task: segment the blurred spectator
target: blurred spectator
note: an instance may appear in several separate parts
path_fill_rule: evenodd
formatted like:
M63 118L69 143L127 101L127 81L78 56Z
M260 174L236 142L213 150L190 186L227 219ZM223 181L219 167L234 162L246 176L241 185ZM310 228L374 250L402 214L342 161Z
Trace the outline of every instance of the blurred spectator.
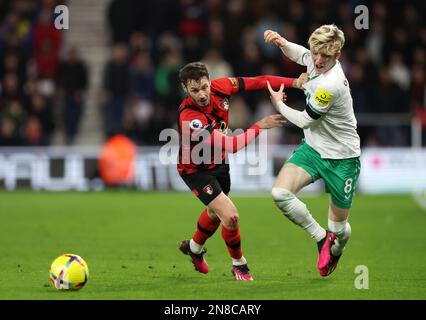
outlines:
M353 61L361 66L365 75L364 80L367 87L373 86L377 83L378 73L378 69L377 65L373 62L371 57L367 48L363 47L358 47L355 51ZM351 78L351 70L347 70L349 71L348 77ZM366 93L370 96L371 92Z
M148 53L152 50L152 46L151 42L147 36L144 33L140 32L134 32L130 35L129 46L129 60L132 64L139 53Z
M23 103L25 99L24 100L24 95L20 89L20 86L17 75L14 73L9 73L4 76L1 87L0 102L0 111L12 100L17 100L21 103Z
M237 74L240 76L246 76L244 77L259 75L261 70L262 62L262 57L259 49L257 45L253 43L244 45L243 50L243 54L240 60L235 66L236 70L235 74Z
M154 70L152 66L152 61L150 56L148 52L140 51L135 57L133 61L132 67L130 71L130 87L131 95L136 97L140 100L145 100L152 101L154 97Z
M55 28L52 18L53 14L51 10L44 8L40 13L39 18L34 27L34 36L33 44L34 56L39 76L53 79L56 75L57 68L59 60L59 54L61 46L62 38L61 32Z
M114 45L112 53L112 59L106 63L104 74L104 87L105 107L104 111L105 119L105 128L107 137L120 133L122 129L122 123L123 115L128 93L129 93L129 74L128 53L128 49L126 44L121 43Z
M410 72L408 68L404 63L402 55L398 52L392 52L390 59L390 66L389 64L390 71L390 75L393 81L399 85L399 87L405 91L409 89L410 83Z
M35 94L31 96L31 98L28 112L30 116L27 125L27 137L32 145L49 145L51 141L52 136L55 125L54 125L51 107L46 98L39 94Z
M178 34L182 39L183 43L183 55L190 61L197 61L202 58L204 51L204 42L207 31L207 7L205 1L201 0L179 0L179 6L177 14L178 16L178 24L177 28Z
M207 8L206 4L204 0L179 0L179 8L177 13L179 18L178 23L178 33L184 38L188 35L193 35L198 38L205 34L206 30L207 14Z
M157 102L161 104L170 108L172 106L178 106L178 101L182 96L182 92L179 83L178 74L180 69L184 63L183 58L181 52L175 50L166 53L163 57L161 62L155 71L154 80L155 86L156 98ZM177 112L177 108L173 111Z
M15 53L13 52L9 52L5 54L2 67L1 65L0 68L0 74L3 74L12 73L16 74L17 78L19 84L23 84L25 82L26 74L25 65L21 60L20 62L20 57Z
M7 117L0 117L0 146L20 146L25 144L24 140L21 136L19 132L19 129L13 121L13 120Z
M372 0L365 3L369 9L369 30L354 29L354 8L360 1L313 0L309 1L293 0L286 1L274 0L109 0L106 13L111 36L112 58L106 63L103 76L105 129L106 136L124 132L140 144L158 144L158 135L163 128L175 126L177 109L183 94L180 88L177 73L181 66L189 62L202 59L206 62L213 78L225 76L254 76L262 74L277 74L296 78L305 69L283 56L275 46L263 43L263 31L267 28L274 29L291 41L307 47L307 39L313 30L323 23L335 23L345 31L346 42L340 60L348 78L352 91L355 113L398 113L404 116L411 114L422 120L426 137L425 71L426 33L424 3L420 1L394 1ZM0 113L1 117L0 144L41 145L49 143L53 123L48 123L59 100L64 106L63 120L67 144L72 144L84 113L84 92L87 88L87 71L84 63L69 52L65 60L58 64L63 32L55 29L52 20L54 7L65 2L58 0L0 0ZM410 141L407 133L408 127L368 128L359 121L358 126L363 145L407 145ZM243 103L250 115L268 111L269 96L261 91L245 93L234 101L238 109ZM297 143L301 133L290 126L274 131L286 133L282 136L277 134L273 140L285 143ZM287 88L288 100L301 107L305 104L303 92ZM10 114L23 109L22 121L15 122ZM61 89L56 91L54 78ZM41 106L39 111L34 111L34 105ZM247 117L240 117L241 122L248 121Z
M282 30L282 23L275 14L274 12L267 10L265 16L262 16L255 26L256 34L256 38L257 44L260 48L266 59L276 59L281 56L281 51L275 46L270 45L265 43L264 38L264 33L267 29L276 30Z
M0 113L0 145L9 146L18 145L18 146L26 144L25 139L23 137L22 130L27 120L27 114L22 104L17 100L10 100L6 105Z
M419 108L423 107L426 112L426 72L422 65L414 65L412 72L411 79L411 85L410 92L411 96L410 99L411 105Z
M1 47L5 46L5 45L8 41L9 37L12 35L16 35L16 31L19 21L19 16L16 11L10 11L6 16L4 20L0 25L0 43Z
M134 27L134 23L131 18L128 18L133 16L133 0L112 0L108 7L107 17L110 28L111 27L113 43L118 43L127 42L128 38Z
M408 105L407 106L408 100L404 92L393 80L391 76L390 71L388 67L382 67L379 71L379 80L374 89L373 98L373 102L371 106L371 111L375 112L388 113L405 113L409 112Z
M29 117L25 125L24 131L24 135L26 140L26 143L30 146L38 146L45 145L43 142L43 129L41 124L38 118L34 116L30 116L32 117Z
M84 109L84 103L85 91L87 88L88 75L87 74L87 69L76 48L71 48L68 52L65 60L60 63L58 75L58 85L63 89L64 99L64 110L63 117L65 128L65 143L68 145L73 144L75 138L79 128Z
M379 19L376 19L371 22L371 28L368 33L366 41L366 46L368 50L370 56L373 62L378 65L382 64L383 56L383 49L385 38L385 30L383 22Z
M280 69L280 73L285 75L289 77L297 77L303 72L305 72L303 67L295 63L281 53L281 56L279 60L281 68ZM291 42L297 43L297 33L296 26L292 23L283 23L282 34L286 34L286 39Z
M209 49L206 54L202 60L206 65L210 75L210 79L214 79L224 77L230 77L234 75L232 66L228 62L224 60L220 52L216 49Z
M379 81L375 88L374 87L373 101L371 105L375 112L384 113L406 113L410 112L408 105L408 101L407 94L392 80L389 69L390 68L382 67L379 72ZM401 126L391 126L384 124L377 124L379 143L394 146L408 145L407 138L404 133L404 128Z
M116 135L108 139L104 145L98 159L98 164L101 178L108 186L122 186L131 185L134 181L135 171L135 167L134 165L137 154L137 148L133 141L131 141L128 137L121 135Z
M208 36L209 46L210 48L214 48L218 50L222 53L225 53L225 45L226 47L225 40L225 27L222 21L223 20L217 19L219 18L214 18L210 20L208 27Z
M16 130L15 135L20 135L21 134L20 129L24 126L27 119L27 114L23 106L20 102L16 100L13 100L8 103L6 107L1 113L1 117L3 117L7 118L13 122L13 125Z
M153 103L154 95L154 71L152 67L152 61L148 53L142 51L136 55L130 73L130 93L128 105L125 111L124 118L124 130L129 137L139 144L145 144L149 141L150 145L149 136L149 132L151 129L152 114L155 112Z
M369 111L369 90L365 74L363 67L359 64L354 64L351 69L349 81L350 83L351 92L353 100L353 104L355 113L364 113Z
M238 95L232 98L232 106L229 111L229 120L228 127L233 130L240 129L247 129L247 125L251 120L251 114L250 110L242 97Z

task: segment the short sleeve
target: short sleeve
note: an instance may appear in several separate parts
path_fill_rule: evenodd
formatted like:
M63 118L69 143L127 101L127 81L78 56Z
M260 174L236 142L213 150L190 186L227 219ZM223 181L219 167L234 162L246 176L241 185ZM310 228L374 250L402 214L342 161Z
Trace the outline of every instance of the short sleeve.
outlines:
M230 96L240 91L244 91L244 84L243 80L239 77L230 77L226 78L220 78L212 80L212 89L221 93L225 95Z

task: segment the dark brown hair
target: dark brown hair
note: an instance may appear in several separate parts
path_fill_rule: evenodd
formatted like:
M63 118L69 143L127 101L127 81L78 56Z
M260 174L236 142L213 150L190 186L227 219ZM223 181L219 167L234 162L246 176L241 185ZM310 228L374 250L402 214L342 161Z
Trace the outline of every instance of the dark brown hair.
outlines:
M205 64L201 62L191 62L193 63L189 63L182 68L179 72L179 78L182 84L186 85L188 81L193 80L197 81L198 82L201 78L206 77L209 79L209 73Z

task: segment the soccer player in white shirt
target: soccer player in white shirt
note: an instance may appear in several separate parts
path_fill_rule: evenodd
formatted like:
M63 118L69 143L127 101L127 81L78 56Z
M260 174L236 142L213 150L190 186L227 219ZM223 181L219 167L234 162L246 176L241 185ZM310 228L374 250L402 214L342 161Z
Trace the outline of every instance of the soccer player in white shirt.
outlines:
M291 122L304 130L304 140L284 165L276 179L272 191L272 196L277 206L287 218L304 229L317 242L319 255L317 265L320 275L327 276L333 272L351 233L351 228L348 222L349 212L360 171L360 140L356 130L357 123L354 114L349 84L338 60L345 40L343 32L335 24L318 27L311 35L308 42L310 50L287 40L274 31L268 30L264 33L265 42L277 45L287 57L301 65L306 66L308 78L305 85L306 107L304 111L295 110L284 103L283 84L278 92L269 87L272 102L276 109ZM327 190L331 195L328 211L328 230L323 229L312 216L304 203L297 198L296 194L304 187L319 179L323 179Z

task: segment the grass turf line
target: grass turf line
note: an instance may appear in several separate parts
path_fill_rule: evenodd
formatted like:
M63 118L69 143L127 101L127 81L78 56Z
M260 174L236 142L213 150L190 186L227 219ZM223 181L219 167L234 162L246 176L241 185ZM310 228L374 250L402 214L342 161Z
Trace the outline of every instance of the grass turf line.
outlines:
M197 219L203 208L202 204L189 193L149 193L117 191L92 193L0 192L0 257L2 267L0 271L0 299L226 299L426 299L426 234L424 230L426 215L409 196L356 196L350 217L352 236L336 271L329 278L321 278L316 268L316 245L305 233L282 216L269 197L232 197L240 213L243 251L255 281L247 283L236 282L230 273L231 263L219 231L208 241L206 258L210 268L209 274L203 275L194 271L188 257L181 254L177 249L179 240L192 237ZM89 265L90 273L89 281L83 289L77 292L60 292L49 285L49 267L54 258L64 253L74 253L82 256ZM320 224L326 227L328 196L302 198ZM355 267L363 264L369 269L369 290L355 289Z

